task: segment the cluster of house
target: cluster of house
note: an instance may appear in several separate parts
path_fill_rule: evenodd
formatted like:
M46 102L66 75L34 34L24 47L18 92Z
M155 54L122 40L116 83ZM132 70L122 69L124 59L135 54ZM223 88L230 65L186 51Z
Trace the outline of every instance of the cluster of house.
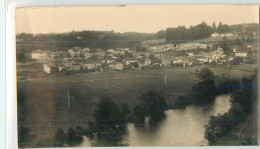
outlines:
M185 55L175 57L171 50L163 50L155 53L149 52L141 54L132 50L128 48L121 48L104 50L102 49L94 49L77 47L73 47L66 51L49 52L40 50L34 50L31 54L31 58L41 61L50 59L43 64L43 72L50 73L54 71L71 71L94 70L99 70L103 71L110 70L121 70L131 68L141 69L145 67L155 66L170 66L177 65L185 67L190 66L194 64L199 64L210 63L214 62L220 64L228 63L236 57L241 57L246 58L249 54L244 50L239 47L233 47L233 54L229 55L230 56L225 55L223 49L220 47L213 51L207 52L202 52L196 53L187 51ZM183 49L189 48L190 49L197 48L201 48L205 49L207 45L196 43L197 44L191 43L193 44L182 44L177 46ZM148 55L154 54L154 59ZM253 48L250 45L246 48ZM164 46L164 48L169 47L171 46Z
M55 72L60 71L71 71L94 70L122 70L129 67L134 68L140 69L145 66L149 66L151 64L151 60L144 55L143 56L139 55L135 57L128 58L127 55L136 55L129 48L125 48L109 49L106 51L102 49L91 49L87 48L73 47L65 53L62 51L55 52L51 52L39 50L34 50L31 54L31 58L43 62L43 71L47 73Z
M201 49L205 49L207 48L207 44L195 43L185 43L181 44L169 44L159 45L153 46L149 46L146 48L150 51L155 52L161 51L160 52L164 51L175 50L184 50L199 49L197 48Z
M233 61L235 57L240 57L244 58L248 57L248 52L247 50L243 50L238 46L233 48L233 53L229 54L228 56L224 54L224 52L222 48L220 47L213 51L207 52L193 53L195 52L187 52L186 55L184 55L176 57L172 56L172 54L168 52L159 52L154 54L156 58L161 59L162 61L161 65L162 64L165 66L172 65L176 64L181 65L184 67L193 65L194 64L199 64L212 63L214 62L218 64L229 64L229 62ZM248 45L247 49L251 48Z

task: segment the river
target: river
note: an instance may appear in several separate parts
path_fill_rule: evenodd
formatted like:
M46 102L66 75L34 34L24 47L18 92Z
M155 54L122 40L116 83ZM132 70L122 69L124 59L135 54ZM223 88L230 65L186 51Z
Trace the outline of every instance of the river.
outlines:
M190 105L183 109L179 109L169 110L165 111L165 117L160 120L153 121L150 117L146 117L143 125L139 126L132 123L127 123L127 132L123 139L122 143L126 143L130 146L195 146L208 145L208 141L204 138L205 130L205 125L207 125L210 117L214 115L223 114L229 110L230 106L230 94L224 94L216 97L215 102L206 106L196 106ZM82 146L89 146L90 142L88 138L85 137Z

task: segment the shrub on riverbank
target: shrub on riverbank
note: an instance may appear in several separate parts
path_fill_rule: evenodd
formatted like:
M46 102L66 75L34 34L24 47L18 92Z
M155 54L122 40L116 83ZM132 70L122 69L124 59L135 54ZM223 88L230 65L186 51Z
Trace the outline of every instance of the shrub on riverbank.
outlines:
M229 112L225 113L226 114L216 116L212 116L210 120L208 125L206 126L205 137L209 142L209 145L213 145L214 143L218 142L218 140L226 136L238 125L245 122L248 115L252 112L254 112L253 107L254 102L255 104L256 94L256 90L254 87L256 84L256 77L255 75L250 79L243 78L241 81L241 86L234 91L233 92L230 99L231 105ZM239 131L241 130L237 130L235 131ZM237 140L240 141L242 140Z
M167 105L165 101L165 98L158 93L159 92L153 91L148 91L148 92L142 95L140 99L140 103L142 104L136 106L134 109L135 116L139 118L144 118L146 116L152 116L159 117L163 114L165 109L166 109Z
M198 74L197 74L201 81L196 84L193 85L192 88L191 92L189 94L191 101L194 104L202 104L209 103L213 101L214 101L216 94L216 90L214 73L209 69L207 68L202 68Z

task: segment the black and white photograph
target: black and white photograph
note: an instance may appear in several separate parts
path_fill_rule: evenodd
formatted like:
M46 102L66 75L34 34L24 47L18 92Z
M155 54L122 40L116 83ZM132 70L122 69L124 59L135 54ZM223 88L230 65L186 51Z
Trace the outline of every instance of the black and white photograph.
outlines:
M56 6L34 7L16 7L15 12L17 107L17 124L18 148L92 147L171 147L194 146L258 146L257 110L258 85L259 29L259 5L141 5L97 6Z

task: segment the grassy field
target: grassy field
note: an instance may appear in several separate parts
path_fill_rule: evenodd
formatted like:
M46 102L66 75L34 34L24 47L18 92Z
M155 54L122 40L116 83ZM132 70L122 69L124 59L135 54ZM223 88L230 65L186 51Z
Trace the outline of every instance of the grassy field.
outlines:
M197 67L175 68L171 68L148 70L130 70L126 71L96 72L88 74L80 73L67 76L63 76L47 75L37 71L32 70L28 77L30 79L18 80L18 90L23 90L26 97L27 118L19 124L31 129L31 132L34 136L32 142L52 142L54 134L59 127L65 130L71 127L81 126L86 127L89 120L92 120L92 115L96 108L99 101L103 98L111 98L119 105L125 103L129 105L130 109L137 104L139 104L139 99L142 93L149 91L156 91L166 98L167 103L175 101L177 96L186 94L191 89L192 85L199 81L199 80L194 72L197 68L199 71L202 66L195 66ZM216 82L217 84L228 79L240 79L243 77L250 77L257 65L240 65L230 68L223 66L209 67L217 77ZM29 70L25 65L21 70L26 71ZM70 109L68 103L68 91L70 98ZM40 69L41 65L39 66L35 66L35 68ZM35 147L39 145L33 145L29 147ZM166 87L165 84L165 73L166 75ZM21 69L18 66L18 71Z

